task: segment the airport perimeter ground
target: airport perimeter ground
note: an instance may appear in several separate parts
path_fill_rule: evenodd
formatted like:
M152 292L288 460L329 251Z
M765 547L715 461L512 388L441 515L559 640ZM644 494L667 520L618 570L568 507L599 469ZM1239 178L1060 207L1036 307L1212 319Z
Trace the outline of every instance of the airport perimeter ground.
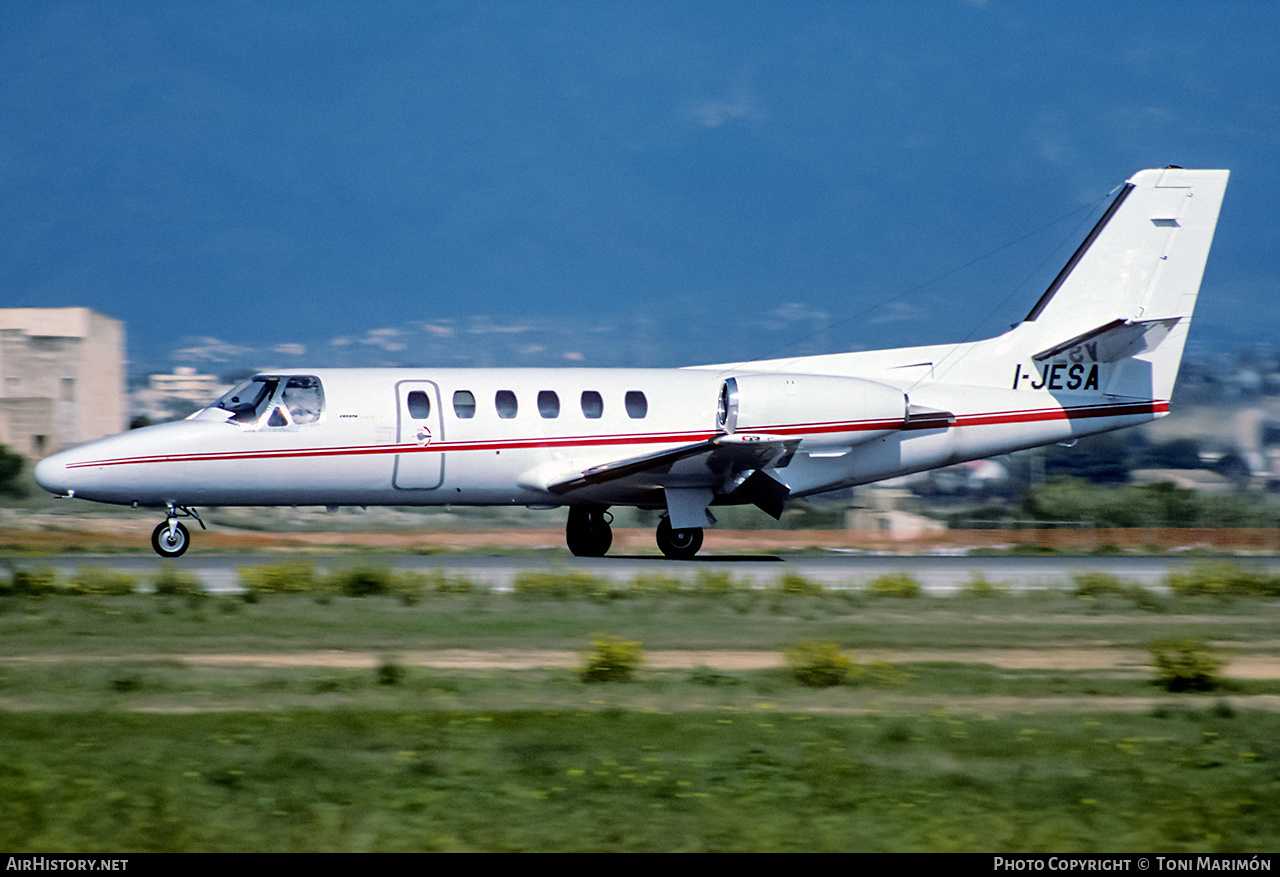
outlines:
M1059 554L1061 587L897 596L871 593L861 537L821 531L708 533L708 560L673 564L657 558L649 530L623 530L614 546L621 556L582 566L564 553L559 530L351 533L200 532L188 561L221 554L229 565L299 562L328 570L350 566L412 568L419 554L446 582L413 596L346 597L329 593L176 595L0 596L0 849L15 851L286 850L881 850L1264 852L1280 850L1280 602L1270 598L1174 596L1156 586L1084 593L1072 579L1085 554ZM106 525L3 530L11 570L137 567L139 544L154 522L115 519ZM1209 693L1170 693L1152 684L1150 641L1170 637L1194 639L1230 659ZM1273 553L1274 533L1173 533L1175 545L1159 546L1151 534L1090 534L1077 552ZM856 662L852 680L830 688L805 688L786 667L785 651L804 641L834 643ZM602 634L640 643L645 659L630 682L587 684L579 676L585 653ZM472 571L490 563L521 566L578 584L537 592L466 586ZM844 588L813 589L804 575L806 555L849 568ZM1027 533L974 536L996 551L1030 552ZM629 571L619 582L597 573L612 563ZM934 545L934 554L960 551L961 544Z

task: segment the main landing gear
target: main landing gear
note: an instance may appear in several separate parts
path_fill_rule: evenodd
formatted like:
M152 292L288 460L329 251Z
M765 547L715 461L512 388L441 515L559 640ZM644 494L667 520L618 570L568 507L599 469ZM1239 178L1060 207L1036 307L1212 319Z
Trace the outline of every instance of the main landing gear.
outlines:
M611 516L604 507L570 506L566 529L566 541L569 549L573 555L581 557L603 557L612 543Z
M185 553L190 544L190 535L188 529L177 519L181 516L190 517L197 521L202 529L206 529L196 510L188 507L169 504L167 519L156 527L152 534L152 547L159 556L167 558L176 558Z
M694 557L701 548L703 541L703 528L676 529L671 526L669 518L664 516L658 526L656 536L657 544L664 555L669 558L686 560Z
M572 554L579 557L604 557L612 543L611 516L604 507L570 506L566 528L566 542ZM674 559L692 559L697 553L703 544L703 528L674 529L665 515L658 526L656 536L658 546L666 557Z

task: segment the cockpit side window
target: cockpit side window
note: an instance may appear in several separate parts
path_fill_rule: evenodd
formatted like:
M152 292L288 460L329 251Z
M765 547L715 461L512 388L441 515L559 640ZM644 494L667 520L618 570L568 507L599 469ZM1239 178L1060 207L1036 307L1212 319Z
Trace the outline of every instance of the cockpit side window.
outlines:
M319 419L323 409L323 389L318 378L313 376L292 376L287 379L283 395L283 401L294 424L304 424L314 422Z
M265 411L278 384L280 379L276 377L258 376L239 385L219 399L213 406L233 413L232 421L239 423L255 423Z

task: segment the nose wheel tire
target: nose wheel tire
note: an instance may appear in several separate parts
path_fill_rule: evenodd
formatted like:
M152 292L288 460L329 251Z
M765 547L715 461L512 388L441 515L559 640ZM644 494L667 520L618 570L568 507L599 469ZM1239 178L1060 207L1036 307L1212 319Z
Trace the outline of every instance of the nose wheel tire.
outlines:
M169 522L165 521L158 525L153 532L151 541L154 551L163 558L176 558L185 553L190 543L189 530L181 523L177 522L171 534Z
M703 528L673 529L669 520L665 516L658 525L656 537L658 546L666 557L674 559L692 559L701 548L703 541Z

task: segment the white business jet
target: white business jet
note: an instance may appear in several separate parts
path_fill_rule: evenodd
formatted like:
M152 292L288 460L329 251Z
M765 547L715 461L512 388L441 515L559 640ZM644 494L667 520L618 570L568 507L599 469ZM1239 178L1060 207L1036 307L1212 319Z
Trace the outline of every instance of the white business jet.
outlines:
M1147 422L1166 414L1228 177L1226 171L1171 168L1143 170L1130 179L1024 320L1000 337L967 343L671 369L326 369L258 374L186 420L143 428L58 453L36 465L39 485L60 496L168 510L151 541L162 557L183 555L191 538L180 517L200 521L196 506L343 505L519 505L542 509L567 506L567 545L575 556L603 556L611 546L610 505L664 510L656 541L668 558L691 558L700 548L715 505L753 504L777 519L787 500Z

